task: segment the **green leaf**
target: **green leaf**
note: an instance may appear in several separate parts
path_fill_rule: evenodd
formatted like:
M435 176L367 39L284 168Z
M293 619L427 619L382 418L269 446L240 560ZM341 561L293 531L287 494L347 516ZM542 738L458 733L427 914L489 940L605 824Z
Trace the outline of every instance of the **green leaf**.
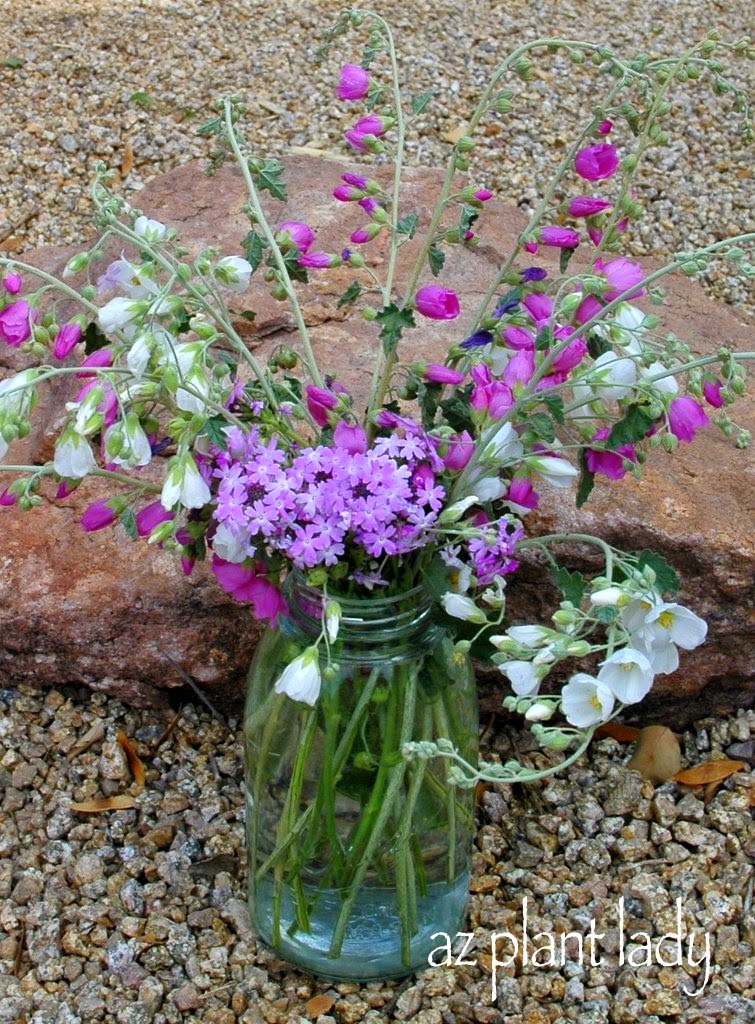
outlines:
M517 304L521 301L522 295L522 290L520 286L515 286L510 289L508 293L496 301L495 309L497 310L515 303Z
M594 474L588 469L584 450L580 450L579 455L580 475L576 497L576 507L581 508L587 500L594 486Z
M126 508L121 511L118 518L125 531L130 538L135 541L138 539L138 533L134 514L130 508Z
M255 321L257 315L255 311L250 310L246 310L239 313L238 316L242 319L250 323Z
M471 228L479 216L479 211L470 205L462 204L460 212L458 229L462 243L466 234Z
M438 406L438 399L442 392L441 386L437 384L429 384L421 382L418 388L418 401L420 406L422 417L422 424L425 430L429 431L433 427Z
M355 279L343 293L338 300L336 306L337 309L352 303L358 298L362 291L362 285Z
M410 214L398 221L396 228L396 233L405 235L409 238L413 238L416 231L419 218L417 214Z
M377 313L376 319L381 325L380 337L383 343L383 349L386 356L391 354L395 349L401 337L403 330L415 326L415 320L411 309L399 309L395 304L391 304Z
M197 134L201 136L209 136L219 134L223 127L223 118L218 116L206 122L197 129ZM140 94L134 94L135 96Z
M668 562L659 554L649 549L645 549L637 553L638 565L642 568L649 566L656 572L656 585L661 592L675 594L680 589L680 579Z
M550 326L546 326L541 329L536 338L535 343L535 347L537 351L543 351L549 348L553 341L553 332Z
M575 248L563 248L560 250L559 269L561 274L565 274L569 263L575 251Z
M427 106L433 98L435 94L435 90L431 89L413 98L411 102L411 108L414 115L420 114Z
M264 238L253 229L252 229L241 242L241 245L246 258L252 267L252 273L259 267L263 259L266 246Z
M542 402L548 409L553 419L558 424L562 426L565 422L564 405L563 398L559 395L551 393L546 393L542 398Z
M249 161L249 168L259 189L266 191L274 198L283 201L287 201L287 193L285 185L281 179L284 168L280 161L268 158L263 161Z
M555 439L555 429L554 424L551 418L548 414L543 412L530 415L526 417L526 428L531 431L539 438L551 444Z
M551 569L551 573L565 600L570 602L577 608L579 607L583 598L587 583L586 579L578 572L573 572L563 567L559 566Z
M594 610L595 618L603 624L609 625L618 619L619 609L612 606L606 606L604 607L600 607Z
M473 385L468 385L465 389L457 390L440 404L446 421L454 430L460 433L467 429L472 435L475 429L471 417L469 399Z
M428 261L430 269L433 275L437 276L443 268L445 261L445 253L435 246L431 246L428 255Z
M595 360L607 352L612 351L612 346L610 342L596 333L591 332L586 337L587 346L589 355Z
M94 352L107 346L109 342L107 337L101 331L95 322L90 322L83 333L83 338L85 345L84 349L86 357L90 355Z
M9 56L1 61L2 66L13 69L22 67L26 62L23 58L16 56Z
M224 451L227 446L227 437L224 429L228 427L228 421L222 416L215 416L208 419L205 423L203 428L203 432L214 446Z
M298 261L301 252L295 247L283 254L283 260L291 280L307 284L308 276L307 268L298 263Z
M652 416L648 412L646 406L635 404L628 408L624 417L614 424L604 442L606 448L614 449L620 446L637 442L645 438L654 421Z
M129 98L129 102L134 103L146 109L150 109L154 106L156 102L155 98L148 93L143 91L136 91ZM217 121L221 121L218 117Z
M384 96L384 89L378 86L371 84L368 94L364 101L366 110L370 111L374 109L382 103Z

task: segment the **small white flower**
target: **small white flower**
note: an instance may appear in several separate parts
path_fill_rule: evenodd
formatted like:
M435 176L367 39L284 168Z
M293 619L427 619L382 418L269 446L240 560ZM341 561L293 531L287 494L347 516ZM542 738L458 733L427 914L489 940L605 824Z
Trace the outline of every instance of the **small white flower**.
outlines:
M217 263L213 272L220 282L234 292L243 292L248 288L253 268L247 260L237 256L224 257Z
M625 704L637 703L645 697L652 687L654 674L651 664L646 655L634 648L628 647L616 651L603 662L597 676L598 680L606 685L617 699Z
M525 647L536 648L542 647L550 641L554 634L549 628L537 625L523 625L511 627L506 630L506 634L513 640Z
M631 646L643 653L650 663L652 670L655 674L669 674L675 671L679 665L679 657L677 648L673 643L662 639L655 643L644 643L639 637L631 637Z
M534 471L546 481L555 487L569 487L574 479L579 475L579 471L565 458L550 456L538 456L528 458L523 461L528 471Z
M160 241L166 234L166 226L157 220L150 219L143 215L135 220L133 227L135 233L149 242Z
M547 672L547 668L533 666L532 662L521 660L512 660L499 666L500 670L508 679L515 694L519 696L529 696L537 693L541 683Z
M607 720L614 708L614 696L605 684L596 678L585 673L576 673L562 689L562 708L568 722L578 728L587 728Z
M105 436L106 446L108 434L117 426L122 430L123 444L121 450L110 459L114 464L130 468L145 466L151 461L152 453L149 441L135 413L128 413L122 426L115 424L106 431Z
M466 621L479 624L484 624L487 620L485 613L479 608L471 598L463 595L451 592L447 592L440 600L447 614L453 617Z
M197 367L189 372L184 378L185 387L179 387L176 391L176 405L183 411L194 413L204 413L207 407L207 399L210 388L209 382L204 375L201 368Z
M154 340L148 332L141 332L136 337L131 346L126 358L127 365L134 377L138 380L140 380L148 366L151 354L152 346Z
M165 509L170 510L178 503L187 508L202 508L210 501L211 493L208 486L202 477L193 459L189 454L171 460L168 474L161 493L161 503Z
M240 540L225 523L219 523L212 538L212 550L225 561L237 564L241 563L248 557L248 553L244 548Z
M504 463L521 458L523 451L523 447L515 430L511 423L507 422L500 426L494 435L487 443L481 457L484 462L493 462L500 466Z
M150 275L150 270L149 266L139 267L124 259L119 259L110 264L103 275L98 280L98 295L112 289L119 288L130 298L143 298L157 293L158 285Z
M645 629L651 631L653 641L670 641L686 650L691 650L703 643L707 634L707 622L680 604L663 602L654 606L648 613L645 620Z
M591 604L597 607L619 607L620 604L627 601L627 597L625 591L618 587L610 586L599 590L592 592L589 599Z
M673 396L679 393L679 387L678 383L670 370L661 363L656 361L651 364L646 368L642 368L641 376L647 380L651 389L662 396ZM657 377L661 374L666 375L652 381L650 378Z
M633 359L617 356L612 350L604 353L596 359L587 377L587 381L590 385L595 396L608 400L617 400L626 396L636 382L638 374L636 365Z
M526 711L524 716L527 721L532 722L538 722L547 720L551 718L554 712L554 707L550 704L542 702L537 702Z
M274 689L277 694L285 694L293 700L303 702L311 706L315 706L321 687L321 678L318 655L316 647L309 647L297 658L288 665L276 683Z
M472 484L475 494L481 503L496 501L506 493L508 488L508 484L495 474L491 474L486 476L482 476Z
M342 613L340 605L334 601L329 601L325 609L325 629L328 640L331 644L335 642L338 635Z
M56 473L61 477L73 479L80 479L96 468L96 462L89 442L72 431L68 430L61 435L56 446L53 464Z
M132 323L145 311L145 303L141 300L123 297L116 297L100 308L98 315L98 321L101 328L105 333L123 328Z

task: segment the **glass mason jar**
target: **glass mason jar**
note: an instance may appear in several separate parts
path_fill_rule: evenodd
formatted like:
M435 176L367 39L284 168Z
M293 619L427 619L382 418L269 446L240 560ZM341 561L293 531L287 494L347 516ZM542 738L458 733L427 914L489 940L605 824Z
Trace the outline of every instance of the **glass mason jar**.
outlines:
M249 893L251 912L258 933L281 957L310 972L327 978L365 980L401 976L426 965L434 933L460 931L467 904L474 822L474 791L449 785L450 759L429 753L408 759L401 755L405 744L448 739L466 760L476 763L478 739L476 690L469 656L457 654L447 630L434 620L432 598L420 587L392 598L374 597L341 601L340 629L327 661L324 641L320 643L322 686L314 708L273 690L285 668L322 635L322 593L307 586L301 574L291 573L285 588L290 613L260 641L251 667L244 723Z

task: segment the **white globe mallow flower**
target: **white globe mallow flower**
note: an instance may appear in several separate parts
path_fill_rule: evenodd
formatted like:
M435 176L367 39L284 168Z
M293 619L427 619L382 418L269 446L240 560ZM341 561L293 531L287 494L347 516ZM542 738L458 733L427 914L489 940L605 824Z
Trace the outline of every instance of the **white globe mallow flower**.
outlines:
M677 381L670 370L657 360L641 370L641 376L647 383L652 390L662 396L674 396L678 394L679 390L679 386Z
M529 707L524 716L526 721L533 722L538 722L548 720L553 716L554 708L552 704L541 702L537 702Z
M101 308L98 313L98 324L105 333L121 329L133 323L147 308L147 303L143 300L124 297L117 297L112 299Z
M70 429L63 432L57 442L54 455L53 466L56 473L63 478L76 479L83 478L96 468L96 462L89 442L74 431Z
M202 414L206 411L210 385L201 368L196 366L184 378L184 386L177 387L176 394L176 405L183 411Z
M135 234L149 242L161 241L166 236L167 228L163 223L142 215L136 218L133 227Z
M149 441L135 413L129 413L122 424L115 424L105 432L105 441L106 449L108 436L114 428L121 427L123 443L119 452L109 460L117 465L132 469L138 467L146 466L151 461L152 453Z
M498 666L500 670L510 682L514 693L518 696L529 696L537 694L541 683L547 674L548 670L546 666L534 666L532 662L514 659Z
M481 455L481 461L495 463L500 466L504 463L521 458L523 451L523 447L515 430L511 423L507 422L499 427L494 435L487 443Z
M553 486L560 487L569 487L574 479L578 476L579 472L567 459L555 456L540 455L529 457L523 461L527 471L533 471L544 480Z
M277 694L284 694L293 700L298 701L314 706L320 693L321 685L321 677L318 654L316 646L311 646L287 666L275 684L274 689Z
M576 673L562 689L562 708L568 722L578 728L588 728L606 721L612 713L615 701L611 690L600 680L586 673Z
M679 666L679 658L677 646L669 640L661 638L658 642L645 643L635 635L630 641L632 647L644 654L651 666L652 671L657 675L674 673Z
M240 565L250 555L239 538L225 523L219 523L212 538L212 550L225 561Z
M511 627L506 630L506 635L513 640L525 647L534 648L539 648L548 644L555 634L553 630L543 626L533 624Z
M342 615L342 610L340 604L335 601L329 601L326 606L324 616L324 620L325 630L329 643L333 644L336 640L339 632Z
M654 677L653 669L647 656L637 649L627 647L616 651L603 661L597 676L598 680L607 686L616 698L624 704L632 704L641 701L651 689Z
M220 260L213 269L214 276L225 286L234 292L243 292L248 288L253 268L247 260L237 256L229 256Z
M617 400L626 396L637 381L638 373L636 364L633 359L618 356L612 351L608 351L599 356L595 361L586 378L595 396L608 400Z
M137 381L141 379L149 363L154 342L153 336L148 332L144 331L137 334L131 345L126 357L126 362L129 369Z
M161 503L166 510L172 510L177 503L186 508L202 508L210 501L211 497L210 489L200 473L192 457L187 454L182 456L175 457L170 461L168 474L161 492Z
M706 621L681 605L675 603L661 602L652 607L645 617L644 631L649 631L652 643L672 642L677 646L687 650L691 650L702 644L706 637L708 628Z
M447 614L455 618L478 624L483 624L487 622L487 618L485 614L470 597L449 591L442 596L441 603Z

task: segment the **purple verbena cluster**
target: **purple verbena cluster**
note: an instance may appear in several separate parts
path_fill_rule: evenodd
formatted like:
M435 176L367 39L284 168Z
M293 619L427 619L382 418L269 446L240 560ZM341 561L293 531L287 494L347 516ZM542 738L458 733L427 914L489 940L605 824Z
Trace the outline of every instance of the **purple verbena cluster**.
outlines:
M517 544L524 536L523 524L517 520L501 518L497 523L493 523L488 531L482 536L470 539L467 543L471 564L479 586L486 586L492 583L495 577L509 574L518 568L519 562L513 557Z

